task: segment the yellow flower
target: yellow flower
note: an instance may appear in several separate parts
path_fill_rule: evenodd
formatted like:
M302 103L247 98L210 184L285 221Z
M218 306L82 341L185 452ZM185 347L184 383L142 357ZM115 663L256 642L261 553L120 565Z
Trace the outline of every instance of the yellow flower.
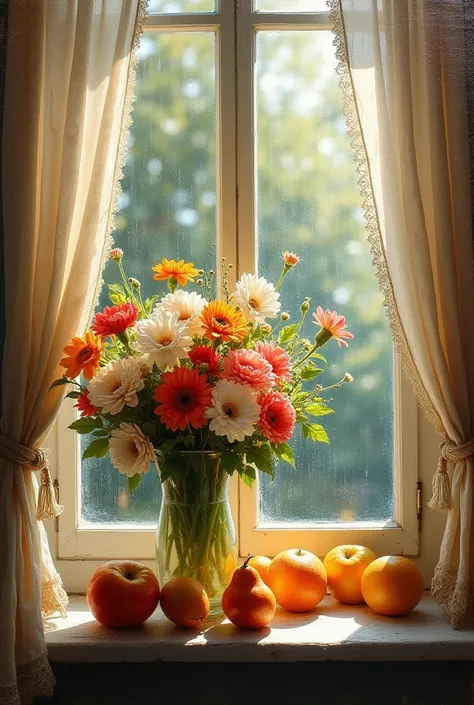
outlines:
M155 280L172 280L184 287L188 282L193 282L195 277L198 275L198 270L194 267L194 263L187 263L182 259L178 261L173 259L168 260L164 257L160 263L152 267L153 271L157 273L153 276Z

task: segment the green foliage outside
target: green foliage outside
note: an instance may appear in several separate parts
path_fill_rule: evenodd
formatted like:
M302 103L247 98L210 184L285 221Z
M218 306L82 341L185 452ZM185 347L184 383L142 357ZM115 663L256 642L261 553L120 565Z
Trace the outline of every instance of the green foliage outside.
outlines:
M261 495L261 516L266 520L315 522L319 521L390 520L393 512L393 430L392 347L366 239L353 157L342 114L329 32L273 33L259 34L257 72L258 136L258 192L259 272L275 283L281 269L280 252L289 248L303 259L285 281L281 296L284 307L295 321L303 298L310 295L312 311L318 304L344 314L354 338L349 348L332 351L333 366L321 378L325 386L341 378L347 369L354 377L354 384L342 386L330 401L336 412L321 419L331 442L314 444L297 435L293 442L296 470L280 462L274 481L263 477ZM162 285L152 279L151 267L164 256L188 259L205 268L213 266L216 219L215 80L213 36L205 33L144 35L140 51L136 103L114 242L126 252L127 273L141 280L145 296L159 292ZM106 522L157 521L161 492L153 468L130 499L125 480L105 459L82 462L82 503L84 520ZM116 280L115 264L109 263L103 276L109 284ZM306 336L312 338L317 330L308 317ZM108 304L105 286L100 306Z

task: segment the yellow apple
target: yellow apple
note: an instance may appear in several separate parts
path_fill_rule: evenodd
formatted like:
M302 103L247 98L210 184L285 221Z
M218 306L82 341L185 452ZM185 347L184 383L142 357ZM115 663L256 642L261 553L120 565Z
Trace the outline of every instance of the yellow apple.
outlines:
M325 556L324 563L327 574L329 591L335 599L344 604L363 604L364 600L361 590L361 581L363 573L369 564L377 558L376 554L368 548L358 545L342 545L334 548Z

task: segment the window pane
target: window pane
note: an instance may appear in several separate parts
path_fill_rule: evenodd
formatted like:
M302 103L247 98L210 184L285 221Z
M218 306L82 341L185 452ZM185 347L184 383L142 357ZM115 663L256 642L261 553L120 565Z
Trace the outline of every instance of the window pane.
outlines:
M185 13L208 12L215 12L215 0L149 0L148 9L148 13L159 13L174 14Z
M341 109L341 95L337 84L331 33L325 31L293 32L259 32L257 36L257 123L259 272L273 281L277 281L281 266L276 253L289 248L301 256L302 262L288 276L282 289L282 300L295 321L298 317L300 304L306 295L311 295L312 311L318 304L345 315L354 338L348 349L340 349L333 340L326 348L330 367L319 379L325 386L339 380L347 369L356 380L325 396L334 399L335 414L318 419L327 429L332 444L313 444L298 435L293 443L297 466L296 472L279 465L274 483L263 478L260 487L260 520L281 522L378 521L392 520L394 514L393 465L393 393L392 346L367 242L353 157ZM306 335L311 338L316 331L308 316Z
M151 267L163 257L191 260L203 268L215 268L216 207L216 116L214 35L210 33L148 33L142 37L138 53L139 61L133 120L114 236L114 244L124 250L127 274L141 280L143 295L148 296L165 290L164 284L153 280ZM87 522L156 522L160 503L159 483L152 467L133 497L128 496L126 479L105 458L82 460L82 519ZM105 282L100 301L100 309L109 304L106 284L118 281L116 264L109 262L104 273ZM81 436L82 450L90 440Z
M285 13L298 12L327 12L328 9L326 0L254 0L254 7L256 11L271 12L281 12Z

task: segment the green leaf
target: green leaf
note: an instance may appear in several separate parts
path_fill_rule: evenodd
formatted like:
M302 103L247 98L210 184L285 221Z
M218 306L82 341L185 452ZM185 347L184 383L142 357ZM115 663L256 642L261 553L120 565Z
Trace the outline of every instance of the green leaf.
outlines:
M93 457L98 458L104 457L107 453L109 449L109 438L95 438L88 446L83 453L82 458L85 459Z
M110 435L110 431L106 429L100 428L93 431L93 435L96 437L109 437Z
M318 424L308 423L302 424L302 431L305 438L309 438L315 442L320 442L329 443L329 439L326 431L322 425Z
M293 450L288 443L282 443L278 444L274 444L273 448L278 457L289 464L293 467L295 467L294 455Z
M146 436L156 437L156 428L153 422L147 421L148 422L144 422L141 426L141 429Z
M156 295L146 299L144 303L145 310L147 313L151 313L159 297L160 296Z
M253 447L250 449L246 450L246 461L253 464L262 472L269 475L273 478L274 476L274 468L273 466L271 448L268 446L264 445L259 447Z
M83 417L73 422L68 428L77 432L80 434L86 434L91 433L94 429L103 427L102 420L98 417Z
M70 379L64 376L63 377L56 379L51 385L49 389L50 390L56 387L71 383Z
M65 398L77 399L81 396L81 392L80 392L73 390L74 391L70 391L67 395L66 393Z
M289 341L295 337L299 324L291 324L282 328L279 334L279 343L285 343Z
M334 413L334 410L324 404L320 403L312 403L304 409L309 414L313 416L322 416Z
M161 482L165 481L174 475L181 474L183 471L183 460L181 457L169 455L159 462L159 470Z
M221 454L221 461L222 467L227 474L231 476L237 470L243 465L243 460L242 456L235 453L231 451L223 451Z
M327 364L327 359L322 355L320 353L314 352L313 354L312 352L311 358L319 359L320 360Z
M250 465L244 465L242 469L239 472L240 476L245 484L249 487L253 487L252 486L256 478L256 472L254 467Z
M300 373L301 379L305 381L309 381L313 379L319 375L323 370L316 367L311 363L302 368Z
M109 298L113 303L117 305L126 302L127 300L126 294L124 289L121 285L117 284L108 284L109 294Z
M141 474L137 473L133 476L127 478L128 490L131 495L136 490L140 483L142 478Z

